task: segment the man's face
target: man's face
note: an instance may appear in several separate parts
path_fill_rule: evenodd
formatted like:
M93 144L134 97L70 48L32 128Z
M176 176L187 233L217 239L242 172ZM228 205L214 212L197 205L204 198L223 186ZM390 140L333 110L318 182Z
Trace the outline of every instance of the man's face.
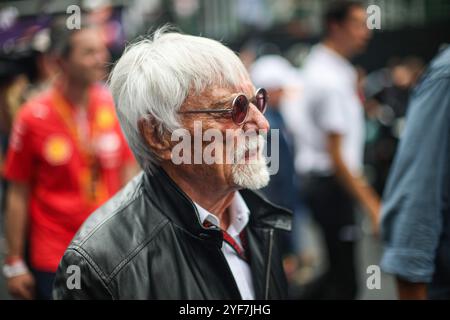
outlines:
M348 50L351 54L358 54L363 52L366 48L369 41L371 37L371 31L367 27L367 22L366 24L367 17L366 13L364 9L360 7L353 7L349 12L347 19L342 23L338 25L336 29L338 33L339 40L347 46Z
M243 187L256 189L268 184L269 175L262 152L264 144L258 135L262 130L269 130L269 124L264 116L253 103L250 103L248 114L246 120L240 126L233 122L230 114L214 113L202 113L198 114L188 113L180 114L182 126L189 131L192 138L192 161L196 152L201 153L201 164L180 164L178 169L187 172L191 176L222 186L226 186L235 189ZM255 87L249 82L243 82L240 87L231 89L227 88L217 88L208 90L200 96L189 96L180 111L208 109L226 109L231 108L233 99L239 94L243 93L250 99L255 95ZM207 131L220 133L220 138L203 139L196 136L199 132L194 129L201 124L201 135ZM205 163L205 159L211 155L218 156L219 154L223 156L214 158L223 160L216 163ZM195 150L195 144L194 140L199 138L202 142L200 150ZM250 138L245 141L244 134L245 132ZM227 159L234 159L230 163ZM210 152L213 148L215 152Z
M87 28L79 31L72 35L71 42L71 50L67 57L62 61L63 70L69 77L84 85L89 85L97 81L104 79L106 75L106 64L109 58L109 54L107 49L103 42L102 42L98 32L95 28Z

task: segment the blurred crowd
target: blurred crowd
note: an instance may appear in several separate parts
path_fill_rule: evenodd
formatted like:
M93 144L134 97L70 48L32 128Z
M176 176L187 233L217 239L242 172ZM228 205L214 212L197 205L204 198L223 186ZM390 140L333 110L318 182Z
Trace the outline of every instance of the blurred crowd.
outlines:
M391 57L381 69L368 71L361 65L353 65L353 59L365 51L370 42L372 33L366 26L366 8L354 1L342 1L326 10L323 20L324 34L320 42L314 45L300 43L295 53L282 51L276 44L261 38L251 38L241 46L239 54L256 86L266 88L270 98L266 116L272 129L279 129L279 171L263 191L270 200L295 212L292 234L284 238L284 265L294 298L333 299L356 299L359 286L356 268L356 244L362 237L361 219L369 222L371 235L380 241L381 201L400 140L404 132L412 90L419 82L427 62L414 55ZM95 208L102 204L136 174L139 169L120 130L106 82L110 66L120 55L126 42L142 31L138 21L129 20L128 30L116 20L112 6L107 1L87 2L82 11L86 24L79 30L67 30L64 17L47 16L44 25L29 27L25 33L18 36L13 48L0 53L0 171L1 175L0 210L7 247L5 265L14 266L7 277L8 290L14 297L50 299L53 277L61 255L82 222ZM310 226L309 219L314 222L321 234L326 263L325 270L317 277L305 271L317 268L317 260L304 236ZM162 23L170 19L161 14L152 20ZM42 136L49 130L54 133L47 141ZM309 292L295 289L310 284Z

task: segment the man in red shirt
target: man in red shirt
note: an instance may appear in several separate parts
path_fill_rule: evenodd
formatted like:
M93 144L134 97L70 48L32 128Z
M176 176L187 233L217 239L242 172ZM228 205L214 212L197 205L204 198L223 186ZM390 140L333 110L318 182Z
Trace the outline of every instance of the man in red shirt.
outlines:
M87 25L78 30L69 30L63 25L56 24L51 32L52 44L51 50L61 71L53 86L24 105L15 120L8 153L6 159L4 177L11 182L7 196L6 227L8 250L4 269L9 291L14 297L28 299L37 298L50 299L53 279L63 253L78 229L90 213L120 189L135 171L135 163L121 132L115 113L112 98L107 90L98 81L105 77L108 53L104 44L100 43L97 28ZM26 267L25 259L31 268Z

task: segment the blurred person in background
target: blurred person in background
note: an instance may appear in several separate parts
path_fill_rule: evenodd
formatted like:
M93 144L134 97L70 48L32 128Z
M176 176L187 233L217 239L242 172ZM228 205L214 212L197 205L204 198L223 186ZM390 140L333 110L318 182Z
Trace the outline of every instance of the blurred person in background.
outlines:
M367 75L365 82L365 90L367 98L375 99L378 103L386 105L390 107L397 118L404 117L407 109L410 92L417 82L423 71L424 66L423 62L420 58L413 56L409 56L404 58L393 58L388 62L388 66L379 70L373 72Z
M4 169L4 163L11 129L14 110L21 100L21 96L27 85L25 74L24 76L25 71L22 67L19 61L13 58L12 55L8 56L1 54L0 57L0 174L2 174ZM0 177L0 218L3 218L4 202L7 185L6 181Z
M25 103L25 101L46 90L51 86L53 81L56 77L57 71L48 52L50 44L50 30L47 28L36 30L30 29L29 42L28 47L31 52L31 56L27 62L31 71L28 75L29 80L29 84L23 98Z
M364 89L366 98L365 105L367 120L366 124L368 134L366 146L365 159L365 163L368 169L371 169L372 173L371 183L379 194L383 193L386 182L395 153L404 125L405 119L410 93L412 89L415 85L423 70L423 63L421 59L417 57L412 56L401 59L391 59L387 67L369 74L364 81Z
M7 196L5 228L7 247L7 254L3 271L7 281L8 290L13 297L25 299L50 299L53 280L59 262L66 248L85 218L101 204L120 189L135 171L134 161L121 132L119 124L115 116L113 101L109 92L98 82L106 76L105 66L108 61L108 53L94 26L83 23L81 29L67 29L64 20L56 20L50 32L51 43L50 52L59 71L58 77L50 88L28 101L20 109L14 122L3 175L10 183Z
M406 125L393 165L383 197L382 234L384 249L381 265L383 270L396 276L399 299L450 299L450 129L450 48L447 48L432 61L427 71L413 92L408 109Z
M115 11L111 1L109 0L84 0L82 3L82 8L87 13L86 21L97 26L101 39L105 44L108 49L113 61L117 60L122 52L125 44L125 36L124 31L119 19L119 15Z
M358 90L356 70L348 59L362 52L366 47L371 35L366 25L366 10L358 1L335 1L330 3L325 14L325 36L322 42L314 47L305 62L303 76L305 97L300 108L291 109L292 131L295 137L296 151L295 165L301 180L301 196L305 201L322 230L325 242L328 267L323 279L323 286L317 298L330 299L355 299L357 292L357 283L355 265L355 245L359 232L355 224L354 208L355 200L365 208L371 220L374 232L377 231L380 202L378 197L368 184L362 174L364 139L364 112Z
M294 158L293 143L291 135L287 128L281 112L282 100L284 95L285 89L289 84L293 68L287 60L277 55L266 55L261 57L252 64L250 68L250 74L256 87L261 87L266 88L269 99L268 107L265 115L270 124L270 128L277 130L279 135L278 144L279 159L278 172L271 176L269 184L261 190L271 202L286 208L294 212L296 207L296 203L298 196L297 184L294 163ZM289 280L295 270L294 265L294 239L291 234L286 234L282 247L282 252L285 258L285 269ZM267 145L267 150L272 150L270 132L269 133Z
M12 123L21 105L33 95L42 90L49 84L52 77L51 67L46 55L43 51L47 49L45 35L30 28L25 36L21 37L17 42L11 52L0 52L0 182L0 217L3 217L4 203L4 199L7 188L7 182L2 177L5 159L8 147Z

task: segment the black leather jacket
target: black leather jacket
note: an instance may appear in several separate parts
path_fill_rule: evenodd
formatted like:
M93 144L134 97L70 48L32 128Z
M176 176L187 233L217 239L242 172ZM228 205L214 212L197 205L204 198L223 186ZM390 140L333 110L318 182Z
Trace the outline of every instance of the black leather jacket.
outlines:
M222 234L217 228L207 229L201 226L196 208L191 200L169 177L162 169L152 176L142 172L120 192L90 216L78 232L62 258L56 276L53 293L54 299L241 299L237 285L221 250ZM240 192L251 212L247 232L248 249L256 299L286 299L287 285L281 262L278 237L280 230L289 231L292 217L289 212L268 202L256 193L247 189Z

